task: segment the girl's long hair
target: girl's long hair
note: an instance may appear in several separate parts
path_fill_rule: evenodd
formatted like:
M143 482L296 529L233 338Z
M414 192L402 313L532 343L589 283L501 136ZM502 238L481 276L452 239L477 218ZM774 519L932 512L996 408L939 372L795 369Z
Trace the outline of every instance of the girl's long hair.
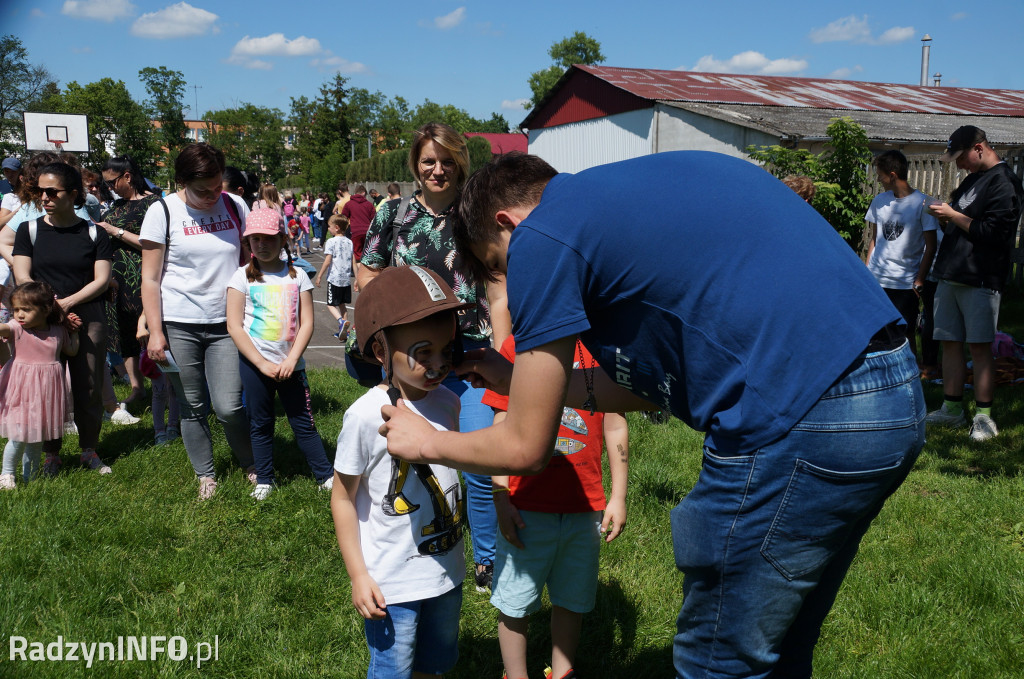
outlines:
M260 266L259 260L252 254L250 261L246 268L246 277L249 282L263 282L263 273ZM291 278L296 278L297 273L294 267L291 252L286 246L282 234L278 237L282 237L281 248L286 249L287 259L287 270Z
M17 286L11 293L11 302L12 306L16 303L16 299L20 299L29 306L46 310L46 320L49 325L61 325L68 328L68 318L62 307L58 304L55 291L48 283L40 281L31 281Z

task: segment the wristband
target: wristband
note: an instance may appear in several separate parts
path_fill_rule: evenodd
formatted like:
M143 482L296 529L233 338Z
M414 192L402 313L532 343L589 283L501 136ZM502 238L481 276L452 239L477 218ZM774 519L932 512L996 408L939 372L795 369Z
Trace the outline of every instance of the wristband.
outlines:
M500 487L498 488L492 488L491 493L492 491L492 495L495 495L499 493L506 492L510 492L510 489L506 487Z

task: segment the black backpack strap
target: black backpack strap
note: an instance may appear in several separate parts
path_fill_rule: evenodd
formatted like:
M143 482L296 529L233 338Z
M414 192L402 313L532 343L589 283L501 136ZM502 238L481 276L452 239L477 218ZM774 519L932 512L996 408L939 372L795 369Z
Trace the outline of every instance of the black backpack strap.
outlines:
M396 250L398 234L411 207L411 197L402 198L395 212L392 216L391 223L390 245L391 251L390 266L396 265Z

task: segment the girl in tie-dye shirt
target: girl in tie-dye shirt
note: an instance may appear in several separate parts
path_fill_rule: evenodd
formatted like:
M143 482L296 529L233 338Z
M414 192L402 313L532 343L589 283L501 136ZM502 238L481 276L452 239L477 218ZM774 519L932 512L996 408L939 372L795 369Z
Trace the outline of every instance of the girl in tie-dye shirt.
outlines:
M292 266L290 253L285 261L281 255L287 244L278 213L268 209L257 209L250 213L243 236L249 242L253 261L235 272L228 285L227 298L227 326L238 349L240 369L245 396L258 483L251 496L259 500L265 499L273 489L274 476L272 451L275 420L274 395L279 396L299 447L322 488L330 489L333 473L314 423L310 405L310 394L302 357L313 331L312 284L305 272Z

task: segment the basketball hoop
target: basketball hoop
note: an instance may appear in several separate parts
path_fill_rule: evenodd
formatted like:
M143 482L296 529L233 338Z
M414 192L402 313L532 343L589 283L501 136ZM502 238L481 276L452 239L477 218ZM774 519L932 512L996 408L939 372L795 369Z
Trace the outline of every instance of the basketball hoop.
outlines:
M48 139L47 141L52 144L55 152L61 154L63 149L63 145L66 140L58 139Z

